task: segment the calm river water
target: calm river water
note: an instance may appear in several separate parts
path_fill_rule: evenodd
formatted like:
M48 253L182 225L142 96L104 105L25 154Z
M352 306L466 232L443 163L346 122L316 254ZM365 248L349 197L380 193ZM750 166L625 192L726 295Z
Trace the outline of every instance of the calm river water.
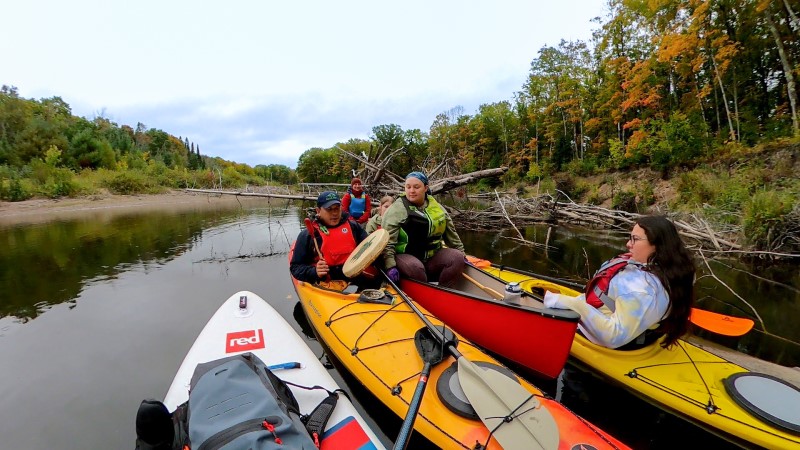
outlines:
M263 199L224 204L149 211L87 211L80 218L0 227L0 399L0 449L133 449L135 413L142 398L162 398L191 343L222 301L239 290L251 290L268 300L301 332L318 355L324 353L310 334L288 275L287 253L305 215L302 205ZM619 390L586 376L576 376L565 384L532 380L581 414L636 448L671 448L678 446L728 448L726 443ZM800 365L800 332L791 318L800 316L800 281L796 270L750 269L764 279L755 278L735 268L712 265L716 274L757 309L769 333L753 332L743 338L720 342L786 365ZM586 275L601 262L624 249L624 236L561 228L550 240L556 248L547 252L520 246L494 232L462 232L468 253L539 273L563 276ZM353 379L332 369L334 376L349 389L388 446L400 428L400 422L361 390ZM701 279L701 307L738 315L749 313L749 308L711 277ZM532 227L524 231L530 240L544 241L545 229Z

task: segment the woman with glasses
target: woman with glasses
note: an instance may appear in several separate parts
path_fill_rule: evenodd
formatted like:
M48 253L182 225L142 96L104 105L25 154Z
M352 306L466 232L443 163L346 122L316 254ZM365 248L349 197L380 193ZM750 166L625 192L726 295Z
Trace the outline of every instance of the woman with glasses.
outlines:
M544 302L547 307L575 310L580 316L579 329L591 342L611 348L636 348L648 344L665 334L662 347L671 347L688 329L690 312L694 301L694 286L695 266L673 223L664 216L645 216L637 220L626 245L629 252L604 263L589 283L584 294L574 297L546 292Z

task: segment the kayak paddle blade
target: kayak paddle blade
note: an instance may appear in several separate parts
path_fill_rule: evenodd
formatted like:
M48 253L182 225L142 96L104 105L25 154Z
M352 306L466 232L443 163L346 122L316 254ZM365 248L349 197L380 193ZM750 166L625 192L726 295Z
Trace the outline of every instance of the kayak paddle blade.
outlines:
M418 352L423 361L432 365L435 365L442 361L444 350L444 343L434 337L430 330L426 327L421 327L415 334L414 341Z
M505 450L554 450L558 448L559 440L559 430L554 418L550 413L533 394L525 389L516 381L503 374L493 370L486 370L476 365L462 356L458 360L458 380L467 398L487 428L493 432L493 436ZM503 420L510 415L513 419L507 422Z
M725 315L697 308L692 308L690 319L692 323L704 329L720 334L728 336L742 336L751 330L754 325L754 321L750 319Z

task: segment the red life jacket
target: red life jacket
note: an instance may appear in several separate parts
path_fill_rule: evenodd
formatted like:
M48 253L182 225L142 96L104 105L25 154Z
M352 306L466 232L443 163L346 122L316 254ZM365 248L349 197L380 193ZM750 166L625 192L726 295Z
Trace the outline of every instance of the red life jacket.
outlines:
M626 253L609 260L602 264L600 268L586 286L585 297L587 303L596 308L606 305L611 311L615 310L614 300L607 296L611 279L618 273L630 264L637 266L645 270L645 265L630 259L631 253Z
M345 220L343 223L335 227L328 228L320 225L316 220L313 225L316 231L322 237L322 243L320 250L326 261L329 266L342 266L356 247L355 239L353 235L353 231L350 225L350 220ZM320 259L316 256L315 263Z

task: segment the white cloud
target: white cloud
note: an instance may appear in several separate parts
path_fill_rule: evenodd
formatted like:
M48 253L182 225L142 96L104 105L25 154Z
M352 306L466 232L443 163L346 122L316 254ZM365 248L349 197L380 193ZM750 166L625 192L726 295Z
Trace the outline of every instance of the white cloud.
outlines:
M473 114L480 104L508 100L524 83L531 61L543 45L555 45L562 39L588 39L593 26L588 19L603 12L603 0L576 0L560 2L444 0L391 3L366 0L282 2L246 0L225 4L203 0L139 1L130 5L98 0L34 0L4 4L4 23L0 30L0 54L4 55L0 84L18 86L21 96L38 98L59 95L71 105L75 114L91 117L101 112L112 120L136 127L137 121L198 143L203 153L253 165L281 162L294 167L301 152L313 146L328 147L343 139L368 137L373 126L390 123L426 131L437 114L462 105L466 114Z

